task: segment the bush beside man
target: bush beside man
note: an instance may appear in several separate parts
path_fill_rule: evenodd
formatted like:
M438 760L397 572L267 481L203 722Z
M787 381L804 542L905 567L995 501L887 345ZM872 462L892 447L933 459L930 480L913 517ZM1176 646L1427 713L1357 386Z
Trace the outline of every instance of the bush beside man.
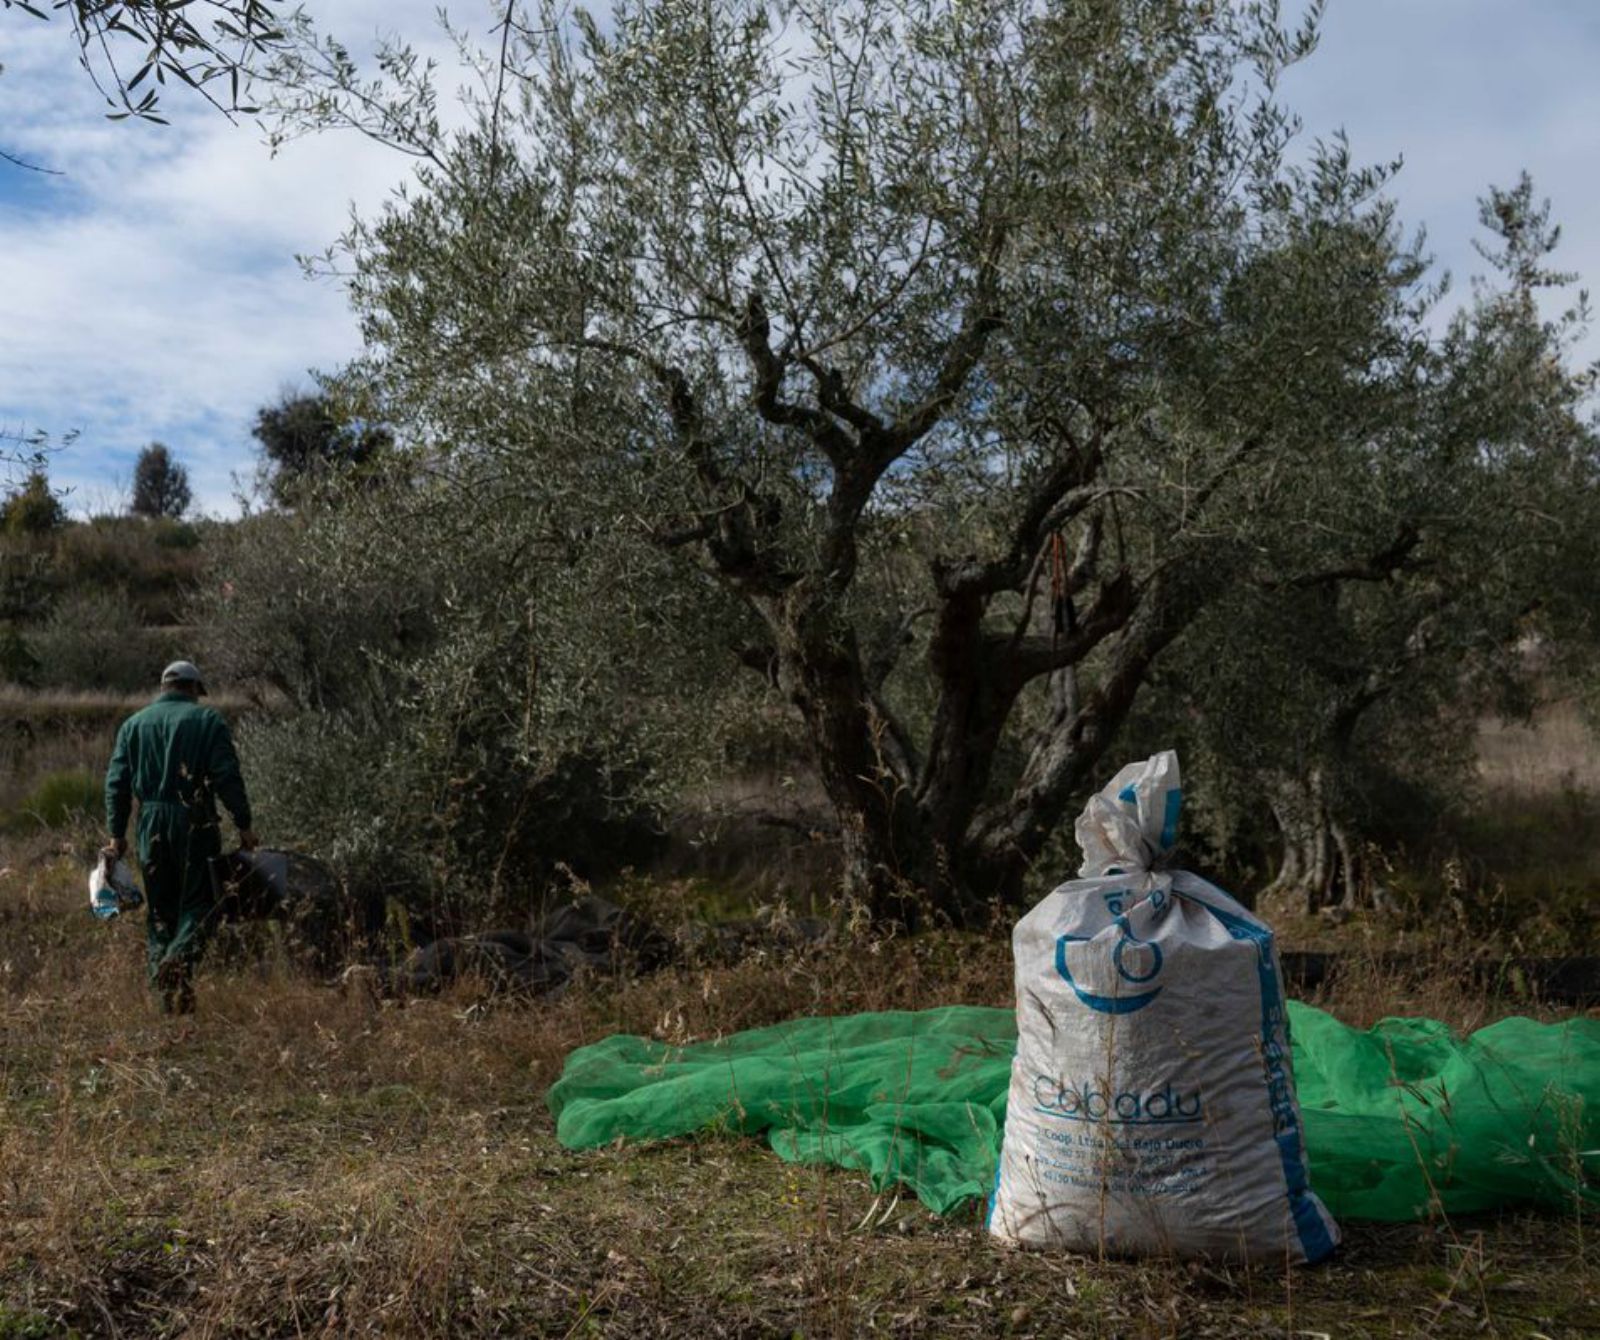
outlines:
M194 1006L193 975L212 927L214 905L208 862L223 849L216 801L222 802L238 827L241 847L249 851L257 845L247 793L228 725L218 713L198 702L207 690L194 664L179 660L163 671L160 697L121 724L106 777L105 796L110 842L107 849L124 855L133 799L138 798L137 851L147 903L148 972L152 986L160 993L162 1012L189 1013Z

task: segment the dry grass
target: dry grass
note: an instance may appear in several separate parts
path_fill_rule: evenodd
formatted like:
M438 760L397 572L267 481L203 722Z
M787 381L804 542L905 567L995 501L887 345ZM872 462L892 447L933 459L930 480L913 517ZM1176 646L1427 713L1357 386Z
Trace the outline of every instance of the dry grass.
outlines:
M1600 753L1594 735L1574 702L1566 701L1551 704L1529 726L1486 720L1480 728L1478 743L1478 775L1486 789L1493 794L1521 794L1527 796L1547 796L1568 787L1600 793Z
M575 1155L558 1147L542 1096L571 1048L621 1030L679 1039L713 1036L808 1013L1010 1002L1012 962L1005 933L882 941L862 933L808 955L579 986L557 1002L521 1007L483 999L473 989L397 1007L295 976L270 952L258 963L206 971L193 1025L161 1019L141 983L140 923L97 925L82 912L82 878L93 832L38 834L0 847L0 1340L49 1335L648 1335L1585 1336L1600 1333L1600 1277L1582 1220L1529 1214L1404 1226L1347 1225L1347 1244L1329 1266L1295 1273L1160 1261L1132 1264L996 1249L972 1213L937 1220L908 1197L886 1207L857 1173L783 1165L756 1142L707 1138ZM1600 793L1600 765L1577 715L1555 712L1531 732L1485 727L1483 783L1502 803L1490 839L1520 861L1555 844L1579 852L1551 881L1585 881L1597 860L1582 844L1592 816L1569 798ZM1450 958L1482 947L1430 917L1425 932L1375 920L1288 928L1357 957L1322 1004L1359 1026L1391 1013L1431 1014L1467 1029L1538 1005L1475 996L1446 974L1396 981L1379 955L1399 949ZM0 696L0 723L42 723L0 768L0 808L42 770L103 766L111 724L145 699ZM631 892L668 923L706 900L702 887L640 885ZM744 880L751 855L740 848L714 879ZM1551 828L1552 805L1566 796L1566 827Z
M109 719L114 722L148 704L157 690L130 694L91 690L47 689L28 689L10 685L0 685L0 719L53 721L67 719L88 719L100 724ZM257 704L255 699L243 694L220 693L206 697L206 704L226 713L241 711Z
M192 1026L156 1016L139 977L139 923L96 925L80 911L82 867L40 843L12 854L0 897L0 1338L76 1331L96 1335L857 1335L1585 1335L1600 1327L1600 1287L1580 1223L1522 1215L1455 1224L1355 1228L1333 1265L1296 1274L1173 1263L1116 1264L995 1249L972 1214L938 1221L907 1198L885 1213L860 1174L785 1166L752 1141L709 1139L574 1155L558 1148L541 1098L570 1048L620 1029L676 1037L712 1036L805 1013L1008 1001L1011 962L1005 937L850 938L804 957L581 986L557 1002L517 1008L459 993L397 1007L295 977L272 962L205 974ZM1356 1022L1393 1009L1425 1009L1467 1025L1485 1021L1489 1006L1434 983L1426 997L1398 998L1390 983L1352 976L1329 1003ZM663 889L656 910L668 916L681 890Z

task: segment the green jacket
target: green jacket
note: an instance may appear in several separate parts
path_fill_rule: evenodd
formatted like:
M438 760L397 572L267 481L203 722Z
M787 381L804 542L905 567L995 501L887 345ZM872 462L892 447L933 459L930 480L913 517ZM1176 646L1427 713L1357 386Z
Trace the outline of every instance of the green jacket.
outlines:
M105 794L108 829L114 840L126 838L133 797L137 796L143 810L166 805L182 806L191 825L216 824L216 799L221 800L241 830L251 828L251 812L235 749L226 723L216 711L179 692L167 692L121 724L106 777Z

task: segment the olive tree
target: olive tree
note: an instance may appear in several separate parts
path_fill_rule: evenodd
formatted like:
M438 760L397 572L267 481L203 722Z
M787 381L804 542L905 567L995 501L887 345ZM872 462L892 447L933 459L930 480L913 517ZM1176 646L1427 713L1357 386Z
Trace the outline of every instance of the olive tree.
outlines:
M1260 578L1198 620L1168 663L1169 681L1141 709L1177 730L1203 758L1225 826L1265 819L1279 851L1268 897L1280 907L1351 906L1371 895L1367 838L1420 833L1440 817L1441 802L1466 793L1479 725L1490 714L1524 718L1545 691L1567 689L1592 666L1600 605L1595 522L1600 519L1600 454L1587 409L1595 374L1567 357L1588 319L1583 299L1547 317L1540 304L1574 279L1547 266L1559 234L1525 176L1514 188L1490 191L1481 208L1493 278L1476 283L1472 302L1452 317L1430 359L1427 389L1384 428L1419 440L1400 471L1379 474L1387 506L1406 519L1391 546L1345 566Z
M1439 413L1457 389L1482 415L1513 414L1524 395L1513 376L1469 386L1475 357L1496 367L1506 351L1433 336L1425 264L1382 193L1388 169L1358 167L1339 140L1290 156L1297 127L1274 93L1282 70L1314 50L1318 12L1286 29L1274 3L1235 6L1187 0L854 0L617 0L607 21L511 7L461 133L442 132L428 72L402 49L385 54L389 79L366 84L343 49L310 36L276 70L286 125L353 124L418 156L420 181L342 244L369 351L352 375L437 458L494 461L504 483L492 506L546 508L625 573L651 548L689 583L710 579L747 609L760 635L740 651L797 709L840 825L850 888L884 913L910 918L928 904L955 918L1017 891L1023 874L1099 771L1142 692L1195 624L1263 591L1334 592L1463 541L1462 528L1417 500L1474 449Z

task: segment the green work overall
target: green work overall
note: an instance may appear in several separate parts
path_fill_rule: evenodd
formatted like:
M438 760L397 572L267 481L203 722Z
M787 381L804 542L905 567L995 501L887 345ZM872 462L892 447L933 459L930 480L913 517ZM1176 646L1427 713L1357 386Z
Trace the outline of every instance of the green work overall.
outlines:
M207 861L222 851L216 803L220 798L242 832L251 826L250 807L230 733L221 715L182 692L165 692L151 705L126 720L120 728L106 778L105 795L109 830L113 840L126 838L133 797L138 798L137 850L147 901L148 966L151 983L161 992L163 1009L185 1011L192 1007L192 973L209 934L213 901Z

